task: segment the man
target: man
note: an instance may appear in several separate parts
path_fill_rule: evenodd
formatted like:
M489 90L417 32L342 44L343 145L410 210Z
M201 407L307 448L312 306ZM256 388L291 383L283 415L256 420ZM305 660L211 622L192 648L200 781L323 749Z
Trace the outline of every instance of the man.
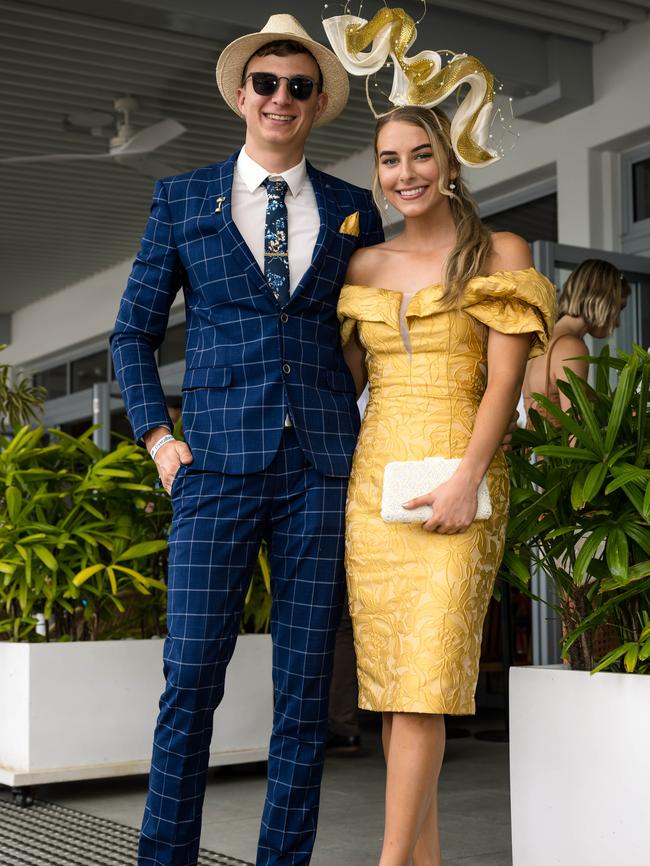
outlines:
M335 55L310 38L293 16L273 15L260 33L238 38L221 53L216 78L225 101L246 120L245 148L224 162L157 182L142 245L123 297L111 341L116 371L135 436L150 450L172 500L174 516L170 537L168 631L164 652L165 689L161 699L139 855L139 866L191 866L196 865L213 714L223 695L225 670L233 652L244 600L261 539L268 539L272 567L274 718L268 765L268 786L258 846L257 866L309 864L315 835L327 722L327 695L343 594L343 517L348 475L359 422L353 382L340 351L336 305L348 261L356 247L382 241L381 223L369 193L316 170L304 161L304 144L312 127L333 120L347 102L348 78ZM174 442L154 357L165 333L170 305L181 287L185 295L187 338L182 411L186 443Z

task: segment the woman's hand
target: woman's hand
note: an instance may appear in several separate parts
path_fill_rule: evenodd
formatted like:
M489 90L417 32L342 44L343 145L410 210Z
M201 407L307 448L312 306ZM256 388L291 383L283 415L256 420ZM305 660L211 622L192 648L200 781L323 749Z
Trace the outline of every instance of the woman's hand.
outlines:
M437 532L443 534L455 534L465 531L475 519L478 505L477 495L478 485L474 482L457 471L449 480L438 486L435 490L404 503L403 507L409 509L424 505L431 505L433 509L431 517L423 524L423 528L430 532Z
M506 453L512 450L511 441L512 441L512 437L518 426L519 412L515 407L510 421L508 427L501 444L501 448L504 453Z

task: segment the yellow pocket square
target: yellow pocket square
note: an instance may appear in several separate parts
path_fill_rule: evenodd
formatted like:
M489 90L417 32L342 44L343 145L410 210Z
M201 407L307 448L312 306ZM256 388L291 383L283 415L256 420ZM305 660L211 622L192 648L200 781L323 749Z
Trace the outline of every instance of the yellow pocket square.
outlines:
M357 211L345 217L339 229L339 233L355 236L359 236L360 232L359 219L359 212Z

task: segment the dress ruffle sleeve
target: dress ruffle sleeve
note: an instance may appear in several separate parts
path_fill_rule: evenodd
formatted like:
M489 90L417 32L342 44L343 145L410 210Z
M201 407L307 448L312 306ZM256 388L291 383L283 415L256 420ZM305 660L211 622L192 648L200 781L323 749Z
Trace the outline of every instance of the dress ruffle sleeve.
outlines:
M529 358L545 353L554 326L556 307L556 289L548 279L533 268L516 271L501 271L489 276L475 278L467 284L462 304L464 311L491 328L505 334L518 334L531 333L533 337Z
M396 307L397 293L384 289L371 290L366 286L350 284L345 284L341 291L337 308L337 313L340 324L341 343L344 347L352 335L358 321L382 321L399 329L399 302Z
M533 334L529 356L533 357L545 352L555 322L556 290L552 283L534 268L524 270L500 271L488 276L473 277L466 285L460 307L463 311L493 329L505 334ZM384 322L399 331L401 293L387 289L350 284L342 287L337 310L341 326L341 338L343 346L349 340L358 321L371 322ZM420 318L450 312L450 308L443 302L443 287L439 284L433 284L416 291L406 310L406 318Z

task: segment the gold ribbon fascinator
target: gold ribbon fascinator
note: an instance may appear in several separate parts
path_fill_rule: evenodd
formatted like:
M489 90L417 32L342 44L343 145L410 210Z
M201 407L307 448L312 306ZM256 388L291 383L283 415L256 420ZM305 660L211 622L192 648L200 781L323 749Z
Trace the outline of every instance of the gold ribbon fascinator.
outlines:
M424 50L411 57L406 55L417 39L416 23L403 9L384 7L370 21L357 16L345 14L324 19L323 26L333 50L349 74L366 77L368 101L375 117L382 116L375 112L368 94L368 76L375 74L392 58L394 73L389 101L396 107L412 105L431 108L441 103L462 85L468 85L468 91L460 102L451 122L451 139L454 152L462 164L472 167L483 167L501 158L501 154L488 146L490 127L494 111L494 77L479 60L469 55ZM443 64L442 54L450 58Z

